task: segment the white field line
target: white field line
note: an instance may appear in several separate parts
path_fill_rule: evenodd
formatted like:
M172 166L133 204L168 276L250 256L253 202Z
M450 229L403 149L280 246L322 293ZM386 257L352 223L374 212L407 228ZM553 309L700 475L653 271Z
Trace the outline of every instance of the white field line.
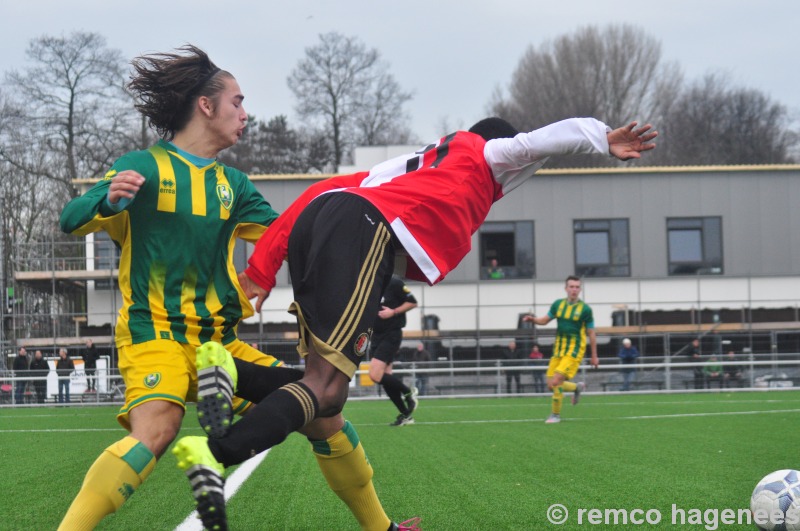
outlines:
M568 422L579 421L591 421L598 420L602 421L617 420L642 420L676 418L705 417L720 416L766 414L783 413L800 413L800 409L785 409L781 410L761 410L718 412L684 413L676 414L608 417L572 417L567 419ZM535 417L537 418L519 419L497 419L475 420L449 421L416 421L414 425L418 426L484 424L513 423L539 423L543 422L544 417ZM358 427L368 427L383 426L386 424L380 423L359 423Z
M783 410L768 410L733 412L685 413L669 415L628 416L612 417L617 419L646 419L725 415L790 412L798 412L798 409L785 409ZM597 402L585 401L580 403L583 410L592 407L625 406L682 405L703 407L710 402L673 401L645 402ZM71 428L49 429L45 428L35 429L0 429L0 434L11 433L48 433L71 432L107 432L120 431L119 427L113 428ZM456 409L471 409L498 408L496 404L467 405L447 404L436 401L424 401L425 409L433 410ZM458 424L504 422L535 422L541 419L537 417L532 419L502 420L474 420L437 422L433 421L417 421L417 424ZM797 403L799 400L784 400L780 399L760 400L728 400L722 399L712 402L716 404L764 404ZM550 401L531 401L527 400L512 404L502 404L503 409L523 407L527 408L550 407ZM383 423L359 423L359 426L383 426ZM573 418L569 420L598 420L592 416L582 418ZM602 417L607 420L611 417Z
M735 399L721 399L710 401L673 401L669 400L661 401L642 401L638 402L624 401L617 402L607 401L598 402L584 401L580 403L581 407L634 406L684 405L701 407L711 403L716 404L761 404L800 403L799 399L781 399L759 400ZM495 408L499 407L506 408L545 406L550 407L550 395L538 397L533 397L526 400L518 399L516 403L504 404L500 407L496 404L447 404L439 400L428 400L424 398L420 401L426 409L468 409ZM592 393L584 393L582 397L591 397Z

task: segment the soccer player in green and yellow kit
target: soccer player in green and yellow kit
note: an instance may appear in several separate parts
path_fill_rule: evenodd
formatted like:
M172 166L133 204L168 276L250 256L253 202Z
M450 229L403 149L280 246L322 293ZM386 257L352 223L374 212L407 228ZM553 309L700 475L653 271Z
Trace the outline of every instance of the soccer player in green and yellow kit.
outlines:
M532 315L525 316L523 320L533 322L538 325L546 325L554 319L557 319L557 329L553 352L547 371L547 386L553 393L551 415L547 418L546 423L559 423L564 391L573 392L572 404L576 406L585 387L585 382L574 383L570 381L576 374L585 353L587 336L591 347L591 365L596 368L599 364L593 316L591 308L579 298L581 290L581 279L575 276L568 276L565 284L566 298L555 300L546 315L539 317Z
M161 137L156 146L123 155L94 187L65 206L60 219L62 231L81 236L104 229L120 249L119 284L123 300L114 332L121 374L126 385L125 403L116 418L131 433L107 448L91 466L59 529L69 531L94 529L105 516L116 511L144 481L178 433L188 400L204 400L203 373L198 377L196 350L203 344L229 350L238 364L247 361L274 368L281 363L239 340L235 331L240 320L253 314L253 308L238 281L232 257L236 237L255 242L278 216L242 172L216 162L218 152L235 144L243 134L247 120L240 87L232 74L217 67L202 50L187 44L180 52L142 56L133 61L135 72L128 87L137 99L137 108ZM310 423L302 433L309 437L324 475L363 526L384 530L391 525L371 485L372 471L353 428L339 414ZM302 371L285 368L268 369L269 381L258 389L264 394L302 377ZM246 409L247 403L237 398L227 410ZM223 497L222 484L217 484L210 495ZM237 385L231 380L230 394Z

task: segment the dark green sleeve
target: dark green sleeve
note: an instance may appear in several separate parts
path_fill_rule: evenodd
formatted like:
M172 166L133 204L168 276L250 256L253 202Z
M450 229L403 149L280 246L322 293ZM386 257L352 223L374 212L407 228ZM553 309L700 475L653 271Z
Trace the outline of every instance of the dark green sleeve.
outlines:
M77 234L84 234L101 229L100 223L92 230L80 231L97 217L108 217L111 212L101 210L111 210L102 208L106 200L110 177L99 182L82 195L71 200L63 209L60 218L60 226L62 231L66 233Z
M562 299L558 299L552 303L550 308L548 312L548 316L552 319L555 319L558 311L558 305L560 304L561 300Z
M269 203L257 189L245 174L237 170L230 168L226 168L232 175L236 175L239 189L239 209L237 215L239 223L250 223L260 225L267 227L280 215L273 209Z
M105 221L117 215L105 202L112 177L121 171L131 169L137 171L146 178L156 173L155 162L148 151L139 151L126 154L115 162L113 166L100 181L82 195L73 199L63 208L60 218L60 227L63 232L78 235L83 235L101 230Z
M584 321L588 329L589 328L594 328L594 323L593 312L591 308L587 304L585 307L584 317Z

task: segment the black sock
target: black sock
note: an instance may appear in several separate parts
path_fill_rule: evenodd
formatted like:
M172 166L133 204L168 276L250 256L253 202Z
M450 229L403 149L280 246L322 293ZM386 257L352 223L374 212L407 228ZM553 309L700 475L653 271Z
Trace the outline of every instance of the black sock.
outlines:
M291 433L302 427L315 418L318 408L318 401L310 389L301 382L295 382L284 386L272 393L254 407L239 421L233 424L227 435L221 438L208 438L208 445L214 457L226 467L238 464L282 442Z
M236 396L257 404L274 391L290 383L297 381L303 377L304 372L300 370L286 367L268 367L234 358L238 374Z
M397 408L401 414L405 415L409 414L403 395L410 392L410 389L402 383L400 379L390 374L384 374L380 383L386 392L387 395Z

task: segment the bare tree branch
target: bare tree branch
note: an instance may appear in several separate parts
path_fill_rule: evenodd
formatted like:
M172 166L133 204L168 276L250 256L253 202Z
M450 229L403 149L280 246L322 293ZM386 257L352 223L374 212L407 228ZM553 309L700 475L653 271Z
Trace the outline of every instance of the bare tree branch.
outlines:
M347 148L357 143L368 144L373 141L392 142L407 138L408 130L405 125L407 117L401 108L412 96L402 91L380 60L379 51L368 48L354 37L346 37L334 31L320 36L320 44L306 49L306 56L291 73L287 82L297 100L296 110L301 118L309 120L309 126L314 129L314 120L320 121L331 139L335 169L341 165Z

